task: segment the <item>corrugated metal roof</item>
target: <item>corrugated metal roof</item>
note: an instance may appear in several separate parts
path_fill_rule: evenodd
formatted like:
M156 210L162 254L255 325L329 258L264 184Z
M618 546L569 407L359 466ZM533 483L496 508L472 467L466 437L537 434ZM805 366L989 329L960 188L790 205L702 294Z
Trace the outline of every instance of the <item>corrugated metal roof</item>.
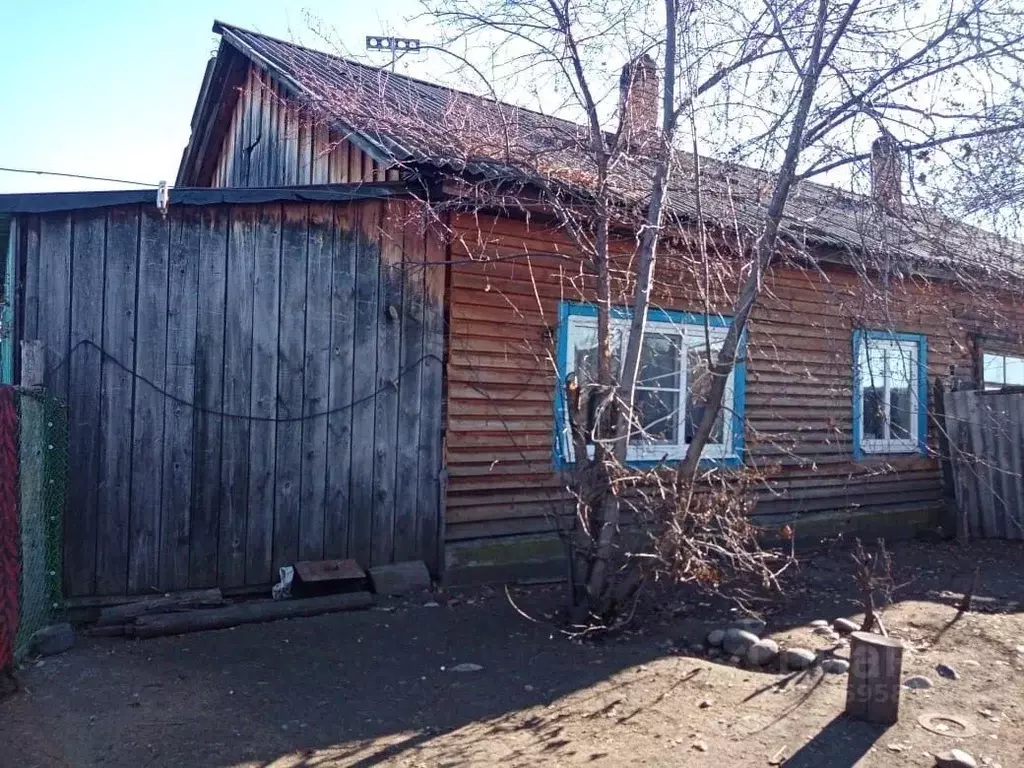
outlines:
M364 145L379 158L406 164L428 165L486 179L556 185L585 192L596 173L587 127L528 109L419 80L218 22L213 27L233 46L270 72L317 114ZM796 243L807 241L864 254L882 249L903 255L908 269L1024 274L1024 255L1019 244L913 206L897 219L885 213L869 198L805 181L795 186L782 225L783 234ZM748 167L701 158L700 165L701 213L711 222L750 229L758 228L774 181L771 174ZM651 188L652 162L630 153L614 160L610 182L615 193L626 203L645 204ZM692 221L698 214L693 156L678 152L667 201L672 215Z

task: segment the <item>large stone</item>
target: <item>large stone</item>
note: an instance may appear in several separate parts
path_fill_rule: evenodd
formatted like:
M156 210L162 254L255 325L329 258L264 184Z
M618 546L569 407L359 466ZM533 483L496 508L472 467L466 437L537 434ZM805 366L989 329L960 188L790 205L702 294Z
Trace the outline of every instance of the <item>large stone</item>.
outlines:
M745 654L750 646L758 642L759 638L754 634L748 631L740 629L733 628L726 631L723 641L723 649L728 654L741 656Z
M746 631L759 636L764 633L767 625L764 620L752 617L746 617L729 622L728 629L738 629Z
M902 682L903 687L914 690L927 690L933 688L933 683L929 678L919 675L909 677Z
M853 632L860 631L861 625L850 619L843 617L835 619L832 626L835 631L840 634L849 634Z
M817 657L815 652L804 648L797 647L786 649L783 653L782 658L784 669L804 670L810 668L814 663Z
M830 626L828 621L824 619L818 619L810 622L810 626L815 629L820 628L829 628Z
M935 668L937 673L941 677L952 680L960 680L960 675L955 668L950 665L944 663L940 663Z
M726 631L722 629L715 629L710 632L707 637L706 640L709 646L716 647L720 647L724 640Z
M49 656L59 654L71 649L75 642L75 634L70 624L65 622L47 626L35 632L32 637L30 647L33 652L41 656Z
M757 667L762 667L775 661L779 653L779 647L777 643L770 639L763 639L751 645L748 649L746 656L746 660L749 665Z
M823 660L821 666L823 672L830 674L844 674L849 671L850 663L843 659L833 658Z
M939 768L978 768L978 763L972 755L960 749L953 749L946 752L941 753L935 756L935 765Z
M416 591L429 589L431 585L430 575L423 561L409 561L405 562L371 568L369 573L375 592L382 595L393 596L403 595Z

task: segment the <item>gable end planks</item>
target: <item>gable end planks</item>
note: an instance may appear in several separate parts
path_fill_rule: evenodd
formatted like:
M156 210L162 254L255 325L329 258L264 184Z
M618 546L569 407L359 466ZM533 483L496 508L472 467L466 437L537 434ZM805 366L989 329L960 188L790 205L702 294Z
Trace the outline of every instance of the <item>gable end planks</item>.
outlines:
M385 181L398 181L398 169L384 167L328 124L328 120L315 118L306 110L301 109L273 77L254 65L250 65L235 94L223 96L234 100L234 106L220 118L227 121L219 147L209 148L217 155L202 165L211 169L208 179L199 184L215 187L264 187Z

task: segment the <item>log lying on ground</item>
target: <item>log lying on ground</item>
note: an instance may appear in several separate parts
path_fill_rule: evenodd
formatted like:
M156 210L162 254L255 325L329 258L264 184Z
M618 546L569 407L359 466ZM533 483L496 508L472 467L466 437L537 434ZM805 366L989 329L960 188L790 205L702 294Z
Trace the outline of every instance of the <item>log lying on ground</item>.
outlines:
M111 624L113 625L99 626L95 625L85 628L84 633L90 637L124 637L128 632L126 624Z
M157 596L150 599L123 604L102 609L95 627L102 627L129 623L142 616L198 608L221 606L226 603L219 588L199 590L192 590Z
M303 599L243 603L220 608L214 608L139 617L127 627L129 633L140 638L145 638L225 628L251 623L258 623L288 618L304 617L369 607L374 604L374 597L368 592L355 592Z

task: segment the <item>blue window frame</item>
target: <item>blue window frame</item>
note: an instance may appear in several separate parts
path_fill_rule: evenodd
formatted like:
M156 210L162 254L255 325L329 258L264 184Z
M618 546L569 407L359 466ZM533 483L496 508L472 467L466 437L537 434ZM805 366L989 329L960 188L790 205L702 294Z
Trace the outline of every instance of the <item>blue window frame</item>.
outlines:
M927 352L926 337L922 335L857 329L853 335L853 404L854 456L859 459L866 455L925 452L927 433Z
M626 459L633 466L653 466L663 461L679 460L684 456L689 438L703 417L702 395L706 395L711 383L706 351L709 339L713 350L720 348L732 318L654 309L649 310L635 401L641 425L631 436ZM560 306L557 353L558 379L555 400L555 464L562 469L574 460L564 393L564 383L569 373L575 373L584 385L596 375L597 325L597 306L563 301ZM745 359L745 338L741 338L737 364L729 377L723 408L711 438L705 448L701 459L727 465L740 465L744 443ZM614 307L612 311L611 329L614 361L621 365L621 347L628 335L631 311Z

